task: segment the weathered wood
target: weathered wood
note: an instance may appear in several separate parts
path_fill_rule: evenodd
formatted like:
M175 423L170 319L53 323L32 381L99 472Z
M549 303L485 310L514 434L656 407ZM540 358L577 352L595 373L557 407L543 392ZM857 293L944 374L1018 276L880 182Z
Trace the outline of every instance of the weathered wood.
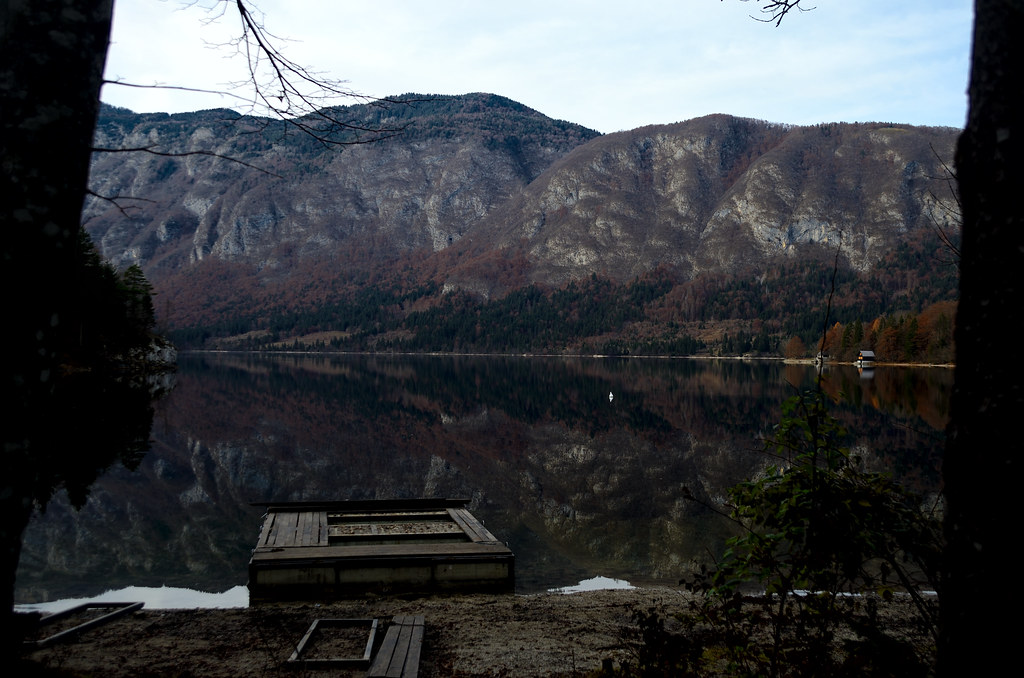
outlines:
M466 506L470 499L436 498L420 498L415 499L367 500L292 502L255 502L250 505L266 507L268 512L278 511L287 512L292 512L304 510L327 510L335 512L339 511L348 513L362 510L375 512L391 510L396 511L413 511L420 512L430 510L443 510L447 508Z
M398 641L395 652L389 665L386 674L387 678L401 678L406 674L405 667L408 657L408 652L412 638L413 627L401 623L398 627Z
M329 545L328 522L327 511L320 511L316 513L318 517L317 534L317 539L316 544L319 546L325 546Z
M303 505L290 511L274 506L266 513L260 538L249 562L250 602L315 597L343 597L372 590L381 592L459 590L513 591L514 587L514 555L460 505L435 506L419 511L409 506L393 507L387 501L381 510L374 512L366 504L351 512L338 511L340 504Z
M290 658L286 662L289 666L307 669L364 667L369 666L374 641L378 624L377 620L372 618L338 619L323 618L314 620L296 647ZM306 657L305 653L314 639L314 635L318 630L322 637L332 627L349 627L366 625L368 629L367 641L361 656L345 657L324 657L311 659Z
M397 626L391 626L387 631L381 646L367 674L367 678L381 677L386 676L388 670L394 657L398 643L399 634Z
M408 652L403 669L403 678L413 678L417 677L425 629L420 616L420 623L414 627L413 633L411 638Z
M281 550L279 545L254 549L254 557L256 561L289 560L329 560L344 559L404 557L415 555L434 556L485 555L510 553L507 547L499 543L462 542L442 543L426 543L408 544L387 544L324 546L295 546Z
M288 547L295 546L295 536L296 528L299 518L299 514L284 514L278 519L277 523L280 527L280 531L275 545L283 547Z
M145 603L141 602L122 603L118 602L94 602L80 605L46 617L40 621L43 626L74 615L88 609L95 608L112 609L108 613L47 637L34 641L26 641L26 645L38 647L45 647L75 637L79 634L142 608Z
M326 511L302 512L294 513L276 512L268 513L265 517L257 548L276 549L285 548L325 546L329 544Z
M276 513L267 513L265 515L263 524L257 544L258 547L265 546L269 546L269 542L273 526L275 522L277 515Z
M448 513L452 518L463 530L469 536L472 541L481 542L493 542L498 540L478 521L464 508L458 509L448 509Z
M417 678L424 633L424 615L409 615L394 617L376 658L367 674L367 678Z
M286 529L286 523L292 517L286 514L281 514L276 516L273 529L268 544L269 547L276 548L284 545L284 532Z
M301 514L302 520L302 525L300 545L305 546L315 545L317 542L313 540L313 523L315 514L312 512L305 512Z
M329 515L333 522L340 524L352 522L357 523L371 522L380 523L418 521L429 521L434 520L445 521L450 519L447 509L415 511L383 511L375 512L362 510L358 511L331 511Z

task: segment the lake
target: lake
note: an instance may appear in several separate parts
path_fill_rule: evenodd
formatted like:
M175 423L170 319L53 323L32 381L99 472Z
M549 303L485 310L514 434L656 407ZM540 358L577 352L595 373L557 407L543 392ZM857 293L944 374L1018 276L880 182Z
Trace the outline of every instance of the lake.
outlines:
M771 361L723 360L200 353L181 355L174 391L156 406L151 449L135 472L114 467L97 482L85 507L75 512L61 495L27 529L15 592L19 603L88 596L131 586L173 586L218 593L246 583L247 565L262 519L258 502L430 497L469 497L471 512L516 553L517 591L530 592L568 586L599 575L641 583L678 581L696 560L713 558L733 529L712 507L720 507L728 487L753 475L768 462L758 441L779 421L782 400L814 385L814 367ZM937 492L953 370L938 368L881 367L863 374L851 366L831 366L823 375L834 413L851 432L853 448L872 469L886 469L925 496Z

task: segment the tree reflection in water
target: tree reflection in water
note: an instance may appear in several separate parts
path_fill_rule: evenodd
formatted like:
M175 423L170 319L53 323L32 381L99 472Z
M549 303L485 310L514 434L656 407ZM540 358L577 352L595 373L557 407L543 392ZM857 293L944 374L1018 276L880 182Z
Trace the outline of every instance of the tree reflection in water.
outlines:
M692 560L717 554L731 527L708 507L685 498L688 491L711 506L722 503L726 488L754 473L765 463L758 441L778 420L781 401L813 380L812 368L775 362L678 360L458 357L197 355L181 357L176 391L159 405L153 433L155 445L134 476L116 471L100 481L80 515L56 505L30 528L18 591L21 600L78 594L130 585L183 586L216 591L245 583L246 566L259 524L258 501L452 496L471 497L471 511L516 552L518 587L522 592L567 585L599 574L634 581L676 581ZM890 469L920 492L936 490L951 370L881 369L867 380L851 368L833 368L825 382L836 412L874 467Z
M102 370L89 370L62 375L56 379L42 406L23 407L18 421L9 423L9 427L19 432L21 445L9 445L4 455L4 478L9 489L0 500L0 513L7 542L17 545L34 511L38 515L37 522L46 520L45 511L54 495L61 491L60 505L81 508L87 504L91 488L104 471L116 464L126 469L136 469L150 445L150 435L154 414L153 402L169 390L170 374L150 379ZM31 549L24 549L18 575L42 566ZM73 570L77 549L66 543L50 557L67 562ZM13 562L18 562L17 552L9 555Z

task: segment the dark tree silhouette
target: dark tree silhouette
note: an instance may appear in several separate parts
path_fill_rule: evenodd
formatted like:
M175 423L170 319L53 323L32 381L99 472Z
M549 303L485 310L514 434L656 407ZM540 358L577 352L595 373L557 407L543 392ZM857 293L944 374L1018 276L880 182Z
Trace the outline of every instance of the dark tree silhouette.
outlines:
M147 442L150 392L134 388L119 389L108 377L115 368L102 352L80 351L85 308L76 292L83 281L79 244L81 212L88 189L88 174L111 25L113 0L4 0L0 7L0 209L4 336L7 353L1 369L5 407L0 475L0 611L10 612L22 534L33 509L44 506L57 487L66 487L74 499L81 499L98 472L119 457L130 463ZM220 0L222 12L235 12L241 22L238 40L231 44L246 58L248 93L234 93L255 112L279 116L294 129L328 145L373 142L401 130L369 127L341 118L334 107L339 99L356 96L362 102L381 103L358 95L293 63L278 50L252 7L243 0ZM127 311L148 318L143 279L131 271L120 283L142 302ZM127 422L119 433L109 429L123 420Z
M1024 215L1019 192L1024 183L1024 100L1019 94L1024 71L1024 4L1018 0L975 0L968 119L958 144L955 170L964 223L960 253L960 296L956 321L956 368L948 440L943 465L946 503L944 573L941 595L941 631L938 650L938 675L998 674L1015 661L1017 626L1002 619L1008 613L996 609L997 591L1011 583L1016 559L1017 496L1020 473L1020 418L1024 410L1024 371L1008 339L1016 334L1024 305ZM776 25L801 2L757 0Z
M976 673L999 673L1016 655L1016 625L1002 620L1005 611L995 610L996 592L1012 581L1011 568L1016 565L1017 499L1021 466L1020 419L1024 409L1024 372L1008 340L1018 332L1024 303L1024 213L1019 192L1024 183L1024 99L1019 94L1024 70L1024 2L1000 0L976 0L967 123L958 143L956 169L963 214L963 234L960 263L960 299L956 321L956 368L948 442L944 460L944 479L946 500L946 572L942 598L942 635L939 646L939 675L953 677Z
M2 227L2 276L6 353L2 373L5 406L2 467L0 473L0 610L10 612L22 533L33 508L33 497L21 485L32 471L48 429L63 423L53 421L54 403L63 399L61 347L74 311L70 290L76 286L79 224L86 189L92 138L99 106L99 95L109 36L112 6L111 0L46 0L42 2L5 2L0 11L0 190L0 223Z

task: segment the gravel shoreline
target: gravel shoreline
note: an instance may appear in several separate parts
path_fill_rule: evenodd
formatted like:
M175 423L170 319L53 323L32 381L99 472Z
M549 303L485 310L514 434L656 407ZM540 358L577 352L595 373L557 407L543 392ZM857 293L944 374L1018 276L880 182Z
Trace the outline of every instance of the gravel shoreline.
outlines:
M579 676L600 668L602 660L623 658L623 631L630 626L633 610L655 607L669 611L682 609L687 598L675 588L642 588L528 595L458 595L411 598L373 598L317 604L274 604L241 609L140 610L79 635L76 639L24 654L30 668L58 670L67 675L216 677L296 674L285 662L315 618L376 618L383 624L396 615L424 614L426 628L419 676ZM316 669L316 677L363 676L366 670Z
M655 610L664 620L688 609L694 595L669 587L653 587L523 595L435 595L419 597L374 597L325 603L283 603L231 609L158 610L144 608L87 631L71 640L25 653L18 675L41 676L173 677L178 678L297 675L335 678L365 676L366 668L350 670L289 665L287 661L315 619L377 619L382 631L377 634L377 645L384 638L383 628L397 615L424 615L425 627L419 675L424 678L514 677L593 677L609 659L616 665L631 659L628 648L635 627L634 613ZM910 597L899 597L878 608L873 623L906 638L921 638L922 630ZM362 656L369 632L362 635L345 632L322 641L352 648L341 656Z

